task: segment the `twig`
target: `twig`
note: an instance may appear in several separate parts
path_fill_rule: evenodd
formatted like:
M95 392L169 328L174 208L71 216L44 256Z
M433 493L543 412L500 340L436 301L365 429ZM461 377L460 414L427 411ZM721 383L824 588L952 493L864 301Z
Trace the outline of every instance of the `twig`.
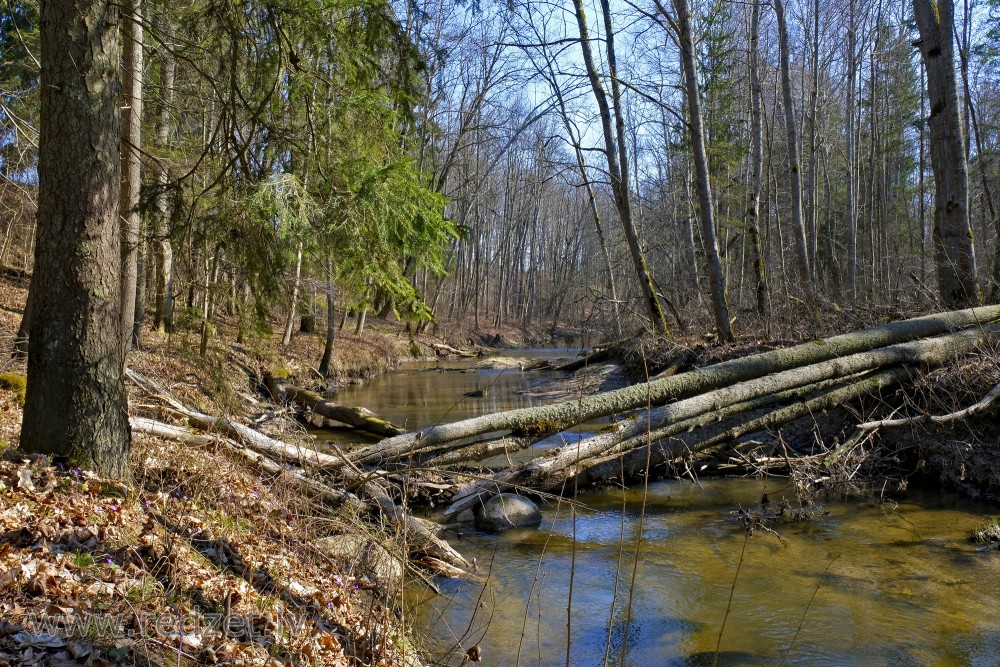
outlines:
M957 411L943 415L933 415L925 414L912 417L895 419L887 419L862 423L858 425L858 429L869 431L927 422L938 424L949 423L982 413L1000 396L1000 384L997 384L979 401L973 405Z
M788 658L803 626L808 612L822 584L823 579L826 575L833 564L841 556L838 553L828 564L821 575L805 608L797 628L780 664L784 665Z

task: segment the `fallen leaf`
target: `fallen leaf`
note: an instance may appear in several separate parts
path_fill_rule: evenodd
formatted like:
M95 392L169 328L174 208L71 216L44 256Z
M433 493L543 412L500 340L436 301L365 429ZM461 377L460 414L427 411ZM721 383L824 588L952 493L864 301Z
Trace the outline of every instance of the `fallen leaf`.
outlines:
M13 635L13 639L18 642L20 648L30 647L33 648L65 648L66 642L60 637L46 633L34 634L25 631L17 634Z
M20 567L14 567L0 575L0 592L1 592L14 585L17 581L19 573L21 569Z
M21 468L17 474L18 478L17 483L17 487L31 492L36 491L32 480L31 471L26 468Z
M67 645L68 652L73 658L78 659L84 658L92 652L92 648L88 643L80 641L70 641Z

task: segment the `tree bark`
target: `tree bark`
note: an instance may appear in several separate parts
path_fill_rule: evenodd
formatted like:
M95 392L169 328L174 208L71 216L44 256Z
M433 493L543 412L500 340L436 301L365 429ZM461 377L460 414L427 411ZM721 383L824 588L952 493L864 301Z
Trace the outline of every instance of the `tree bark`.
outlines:
M141 239L141 217L138 209L141 183L141 163L140 159L143 74L143 29L142 0L127 0L124 4L123 47L123 103L121 111L121 181L120 214L122 229L122 268L121 329L124 347L128 350L138 346L138 340L134 333L137 305L138 270Z
M295 321L297 320L299 292L301 280L301 272L303 256L303 246L300 241L297 246L295 272L288 312L282 340L282 346L288 346L291 339Z
M944 303L951 308L979 303L977 270L968 206L968 177L956 76L953 39L954 19L952 0L912 0L920 38L915 45L919 47L927 72L928 95L930 102L930 152L935 184L934 233L939 293Z
M327 329L324 347L324 351L318 371L323 378L327 378L329 376L336 334L335 303L335 298L332 259L328 257L326 262L327 280Z
M729 342L733 340L733 333L730 321L718 244L709 170L702 117L699 84L689 10L687 0L672 0L677 15L678 35L684 71L689 115L689 135L691 139L698 190L703 247L705 252L712 310L720 342Z
M747 229L751 239L755 282L756 307L759 318L764 322L767 318L767 277L761 242L759 214L761 194L763 161L762 102L762 94L759 70L760 63L759 30L761 11L760 0L753 0L751 12L749 63L751 132L751 181L747 214Z
M72 464L115 479L127 476L130 439L123 374L124 358L121 331L121 259L119 214L119 15L117 5L106 0L42 3L40 20L42 65L40 125L38 230L31 288L34 294L27 374L27 392L20 443L24 450L68 457Z
M173 254L169 228L170 208L168 189L170 181L168 161L162 153L166 151L170 136L169 113L173 98L176 61L166 49L161 49L162 64L161 68L160 95L158 104L154 140L159 155L156 164L156 194L153 230L155 241L156 285L154 327L159 333L166 333L172 327L173 311ZM173 36L173 26L166 17L160 27L164 43L169 47Z
M855 123L855 98L857 21L856 12L856 0L850 0L849 6L847 48L848 65L847 69L846 132L846 178L847 200L846 205L848 244L848 276L849 288L852 301L857 301L858 293L857 231L855 169Z
M805 226L803 222L802 191L798 146L798 136L795 120L795 110L792 94L790 67L790 51L784 0L773 0L778 23L781 79L787 139L789 186L791 201L791 210L797 260L797 271L803 292L812 311L814 307L812 272L809 260Z

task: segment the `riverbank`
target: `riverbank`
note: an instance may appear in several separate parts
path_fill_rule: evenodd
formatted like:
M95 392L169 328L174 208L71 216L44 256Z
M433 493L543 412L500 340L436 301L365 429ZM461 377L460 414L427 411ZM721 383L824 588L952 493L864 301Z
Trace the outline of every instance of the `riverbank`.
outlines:
M381 579L369 553L376 548L391 555L391 536L350 505L335 508L302 491L288 475L266 471L211 438L183 444L150 435L133 436L130 483L115 483L51 463L46 457L24 456L16 450L23 396L15 385L0 386L0 665L225 664L274 667L286 664L344 665L421 664L398 616L399 583ZM260 395L249 376L268 365L297 369L305 376L318 362L323 343L316 335L296 337L286 351L269 340L233 346L235 331L220 331L205 357L198 356L198 331L181 329L171 335L146 334L143 349L130 354L130 367L164 386L178 401L210 414L224 415L292 441L306 442L304 430ZM409 336L376 322L362 335L345 334L337 341L336 378L347 381L384 372L412 353ZM7 277L0 282L0 372L13 379L24 373L24 361L10 358L28 280ZM178 423L168 407L130 384L130 414ZM429 343L417 338L422 354L430 353Z

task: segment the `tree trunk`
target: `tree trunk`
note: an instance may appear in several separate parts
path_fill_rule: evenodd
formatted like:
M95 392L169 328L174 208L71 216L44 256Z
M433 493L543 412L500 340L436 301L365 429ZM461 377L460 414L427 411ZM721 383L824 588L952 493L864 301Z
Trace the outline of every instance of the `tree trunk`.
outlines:
M301 241L297 246L295 272L288 314L286 320L282 342L282 346L287 346L290 342L294 326L298 311L298 302L301 279L301 272L303 256L303 247Z
M690 124L689 129L693 152L698 191L703 246L706 257L712 310L720 342L729 342L734 340L725 293L725 287L718 245L709 170L705 144L697 68L695 61L694 46L687 0L674 0L673 4L677 15L678 35L684 71Z
M630 197L627 173L627 150L624 138L624 120L620 111L620 96L617 78L613 36L608 0L601 0L606 33L605 37L612 85L612 99L615 106L615 128L612 127L612 112L594 61L582 0L574 0L575 12L579 31L582 54L592 90L598 105L604 141L604 148L615 204L619 214L635 272L639 281L647 311L656 332L669 335L665 314L658 300L650 271L645 259L632 218Z
M968 64L969 54L963 50L959 50L962 65L960 69L962 76L968 118L970 122L971 132L976 148L983 198L989 219L996 233L997 241L996 247L994 252L993 281L989 291L990 299L992 303L1000 302L1000 219L995 208L989 176L987 155L984 151L976 109L972 99L968 71ZM970 23L967 15L966 24Z
M953 36L954 17L952 0L913 0L915 16L920 33L917 43L927 70L928 95L930 102L930 153L935 186L934 233L939 293L944 303L951 308L979 303L977 272L968 205L968 178L955 68Z
M807 343L792 348L775 350L718 364L675 376L575 400L532 408L524 408L430 427L418 432L391 438L351 454L348 458L359 464L381 464L422 448L499 431L540 435L561 431L571 425L651 405L660 405L669 400L684 398L784 370L821 362L886 346L974 326L1000 319L1000 305L930 315Z
M857 26L856 21L856 0L850 0L848 25L847 48L848 52L846 117L846 178L847 198L846 207L848 239L848 280L851 299L856 302L858 297L857 230L855 168L855 95Z
M126 351L138 345L138 340L134 335L137 305L138 269L141 239L141 217L138 209L141 183L141 163L140 158L143 73L143 31L142 0L126 0L123 6L123 64L122 75L124 103L121 110L121 172L120 213L122 228L122 265L121 330Z
M173 313L173 254L169 228L170 212L168 189L170 181L169 170L166 158L161 154L156 162L156 195L153 228L155 248L155 265L156 285L154 327L159 333L165 333L171 329ZM160 88L160 97L157 113L154 141L158 152L165 151L169 142L169 108L172 103L176 62L167 49L161 49L162 66ZM169 47L173 36L173 28L168 19L164 19L160 28L163 42Z
M761 194L763 158L762 105L762 95L759 68L760 55L759 44L759 29L761 13L760 0L753 0L751 12L749 65L750 87L751 141L751 177L749 200L747 211L747 228L751 238L754 269L756 304L758 315L763 322L767 320L767 294L766 271L761 242L759 214Z
M117 5L106 0L79 0L75 2L43 2L41 8L41 101L40 118L38 228L31 291L35 291L27 373L27 392L20 443L25 450L69 457L71 464L108 477L127 477L130 439L123 374L124 358L121 331L121 253L119 215L120 130L118 117L119 19Z
M795 110L792 94L790 67L790 51L784 0L773 0L778 23L781 78L783 100L787 139L789 185L793 228L795 239L797 262L797 271L801 286L812 311L814 304L811 267L809 261L806 233L803 221L802 192Z
M335 304L335 297L332 260L328 257L326 262L327 280L327 288L326 292L327 308L327 329L323 356L318 371L323 378L327 378L329 375L336 333Z

